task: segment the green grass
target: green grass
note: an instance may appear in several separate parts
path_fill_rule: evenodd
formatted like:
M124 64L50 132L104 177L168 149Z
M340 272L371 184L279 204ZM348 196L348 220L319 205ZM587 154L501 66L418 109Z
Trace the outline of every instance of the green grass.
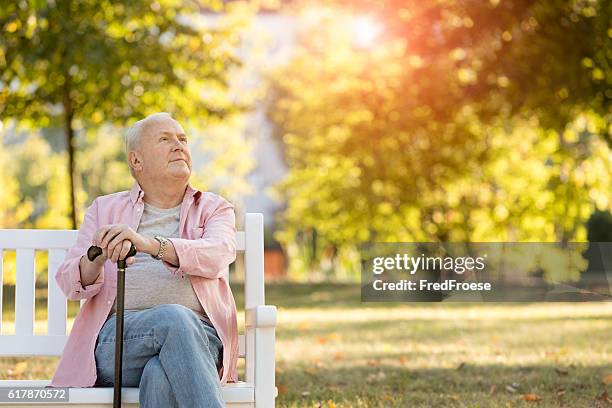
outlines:
M612 303L536 303L524 304L412 303L408 304L361 303L359 285L331 284L285 284L267 285L267 303L278 307L276 384L279 388L278 407L595 407L612 406L596 397L606 391L612 395L612 387L602 383L603 377L612 373ZM1 358L0 363L0 378L51 378L57 364L57 358ZM239 309L243 306L242 287L233 286ZM525 394L535 394L541 399L537 402L524 401ZM239 314L240 326L244 317Z

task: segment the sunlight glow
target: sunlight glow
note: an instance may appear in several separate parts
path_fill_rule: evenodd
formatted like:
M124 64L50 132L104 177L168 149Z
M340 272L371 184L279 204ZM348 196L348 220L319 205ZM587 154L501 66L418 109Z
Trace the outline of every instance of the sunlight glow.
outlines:
M373 46L382 31L382 27L379 23L369 16L358 16L352 19L352 27L354 34L354 38L357 46L368 48Z

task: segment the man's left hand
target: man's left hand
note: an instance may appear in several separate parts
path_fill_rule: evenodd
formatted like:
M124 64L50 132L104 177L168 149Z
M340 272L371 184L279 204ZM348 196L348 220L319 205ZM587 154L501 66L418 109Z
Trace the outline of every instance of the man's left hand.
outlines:
M119 258L124 240L130 241L135 246L138 251L144 250L149 244L149 238L142 235L133 230L128 224L109 224L98 229L93 238L93 244L102 248L106 248L109 255L109 259L113 262L117 262Z

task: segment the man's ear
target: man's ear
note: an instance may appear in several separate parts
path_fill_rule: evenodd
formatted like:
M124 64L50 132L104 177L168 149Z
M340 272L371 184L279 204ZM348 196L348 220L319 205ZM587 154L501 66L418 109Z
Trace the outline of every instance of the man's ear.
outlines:
M134 151L130 151L129 154L129 164L131 168L135 171L141 171L142 169L142 161L138 152Z

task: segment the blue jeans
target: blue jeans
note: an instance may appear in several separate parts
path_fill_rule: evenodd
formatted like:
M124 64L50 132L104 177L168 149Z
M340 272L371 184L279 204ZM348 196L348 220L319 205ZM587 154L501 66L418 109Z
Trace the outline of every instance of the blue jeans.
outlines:
M223 346L214 327L203 321L189 308L176 304L163 304L143 311L125 310L124 317L122 387L140 387L139 400L141 408L161 407L165 408L180 407L224 407L217 370L222 365ZM112 314L100 330L95 349L95 356L97 368L97 386L110 387L114 386L115 336L116 314Z

